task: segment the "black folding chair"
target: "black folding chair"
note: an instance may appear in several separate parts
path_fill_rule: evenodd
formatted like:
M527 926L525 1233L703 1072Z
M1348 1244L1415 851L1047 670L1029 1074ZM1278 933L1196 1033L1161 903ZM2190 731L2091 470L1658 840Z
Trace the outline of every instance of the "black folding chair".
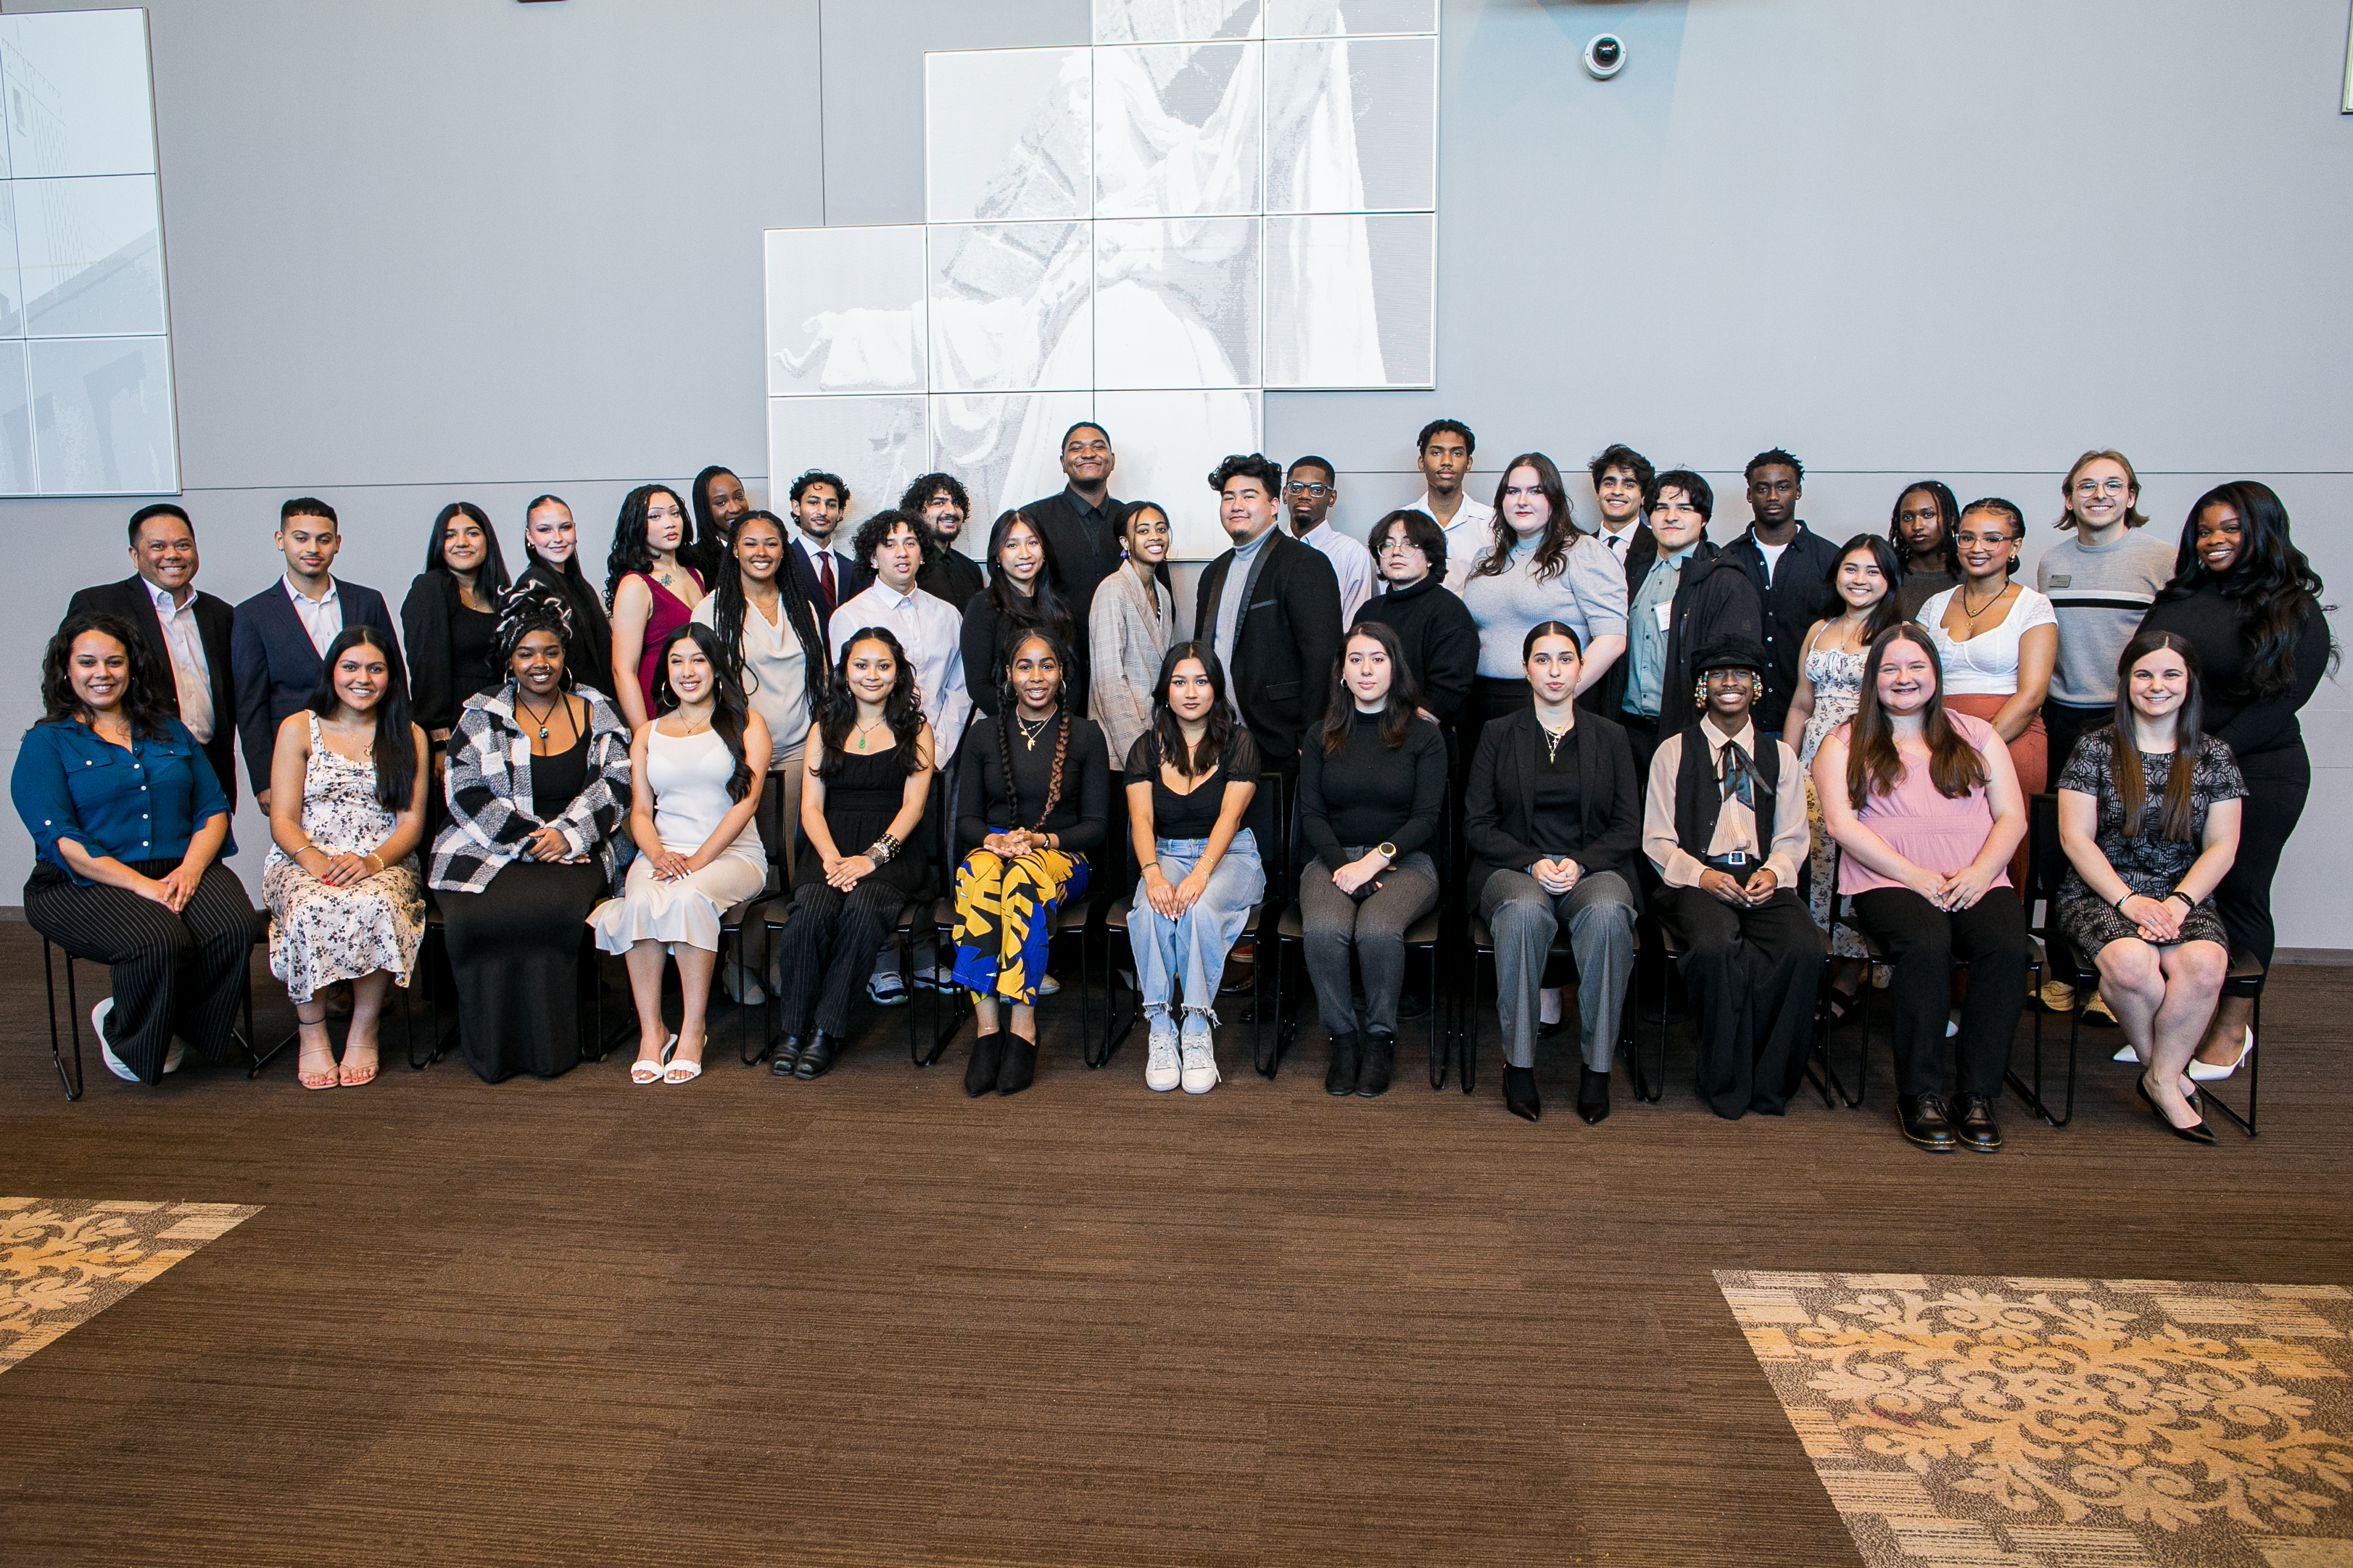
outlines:
M1468 1027L1461 1032L1459 1075L1463 1094L1474 1092L1475 1066L1482 1031L1479 1010L1482 997L1493 994L1496 983L1491 978L1482 989L1480 963L1484 960L1492 975L1495 946L1490 926L1474 910L1469 915L1468 927L1472 953L1462 1003L1469 1012ZM1663 1020L1661 1028L1659 1066L1655 1079L1644 1074L1630 1031L1638 989L1630 973L1628 992L1621 1012L1618 1054L1624 1058L1639 1100L1654 1104L1662 1094L1666 1038ZM1573 983L1582 984L1577 973L1567 929L1557 930L1547 952L1547 970L1557 964L1567 964ZM1442 1074L1433 1074L1432 1088L1442 1088ZM1635 939L1638 953L1641 941L1638 923Z
M43 935L43 964L52 1060L69 1102L79 1100L85 1088L79 1033L80 1016L75 973L76 953ZM241 984L244 1029L231 1037L248 1059L249 1079L258 1075L277 1052L258 1053L253 1046L253 994L249 959ZM68 1028L62 1039L58 1022L55 973L51 949L62 956L67 993ZM68 1074L63 1046L70 1038L72 1068Z

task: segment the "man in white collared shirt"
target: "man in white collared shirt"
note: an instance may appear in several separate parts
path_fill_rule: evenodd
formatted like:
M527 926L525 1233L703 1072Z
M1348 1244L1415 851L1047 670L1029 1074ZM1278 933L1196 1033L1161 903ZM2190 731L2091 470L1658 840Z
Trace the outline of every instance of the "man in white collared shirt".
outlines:
M1303 456L1293 460L1288 471L1283 496L1293 537L1321 551L1332 563L1341 594L1343 626L1352 623L1357 610L1372 596L1377 577L1368 547L1333 526L1327 517L1337 499L1336 474L1328 460L1317 456Z
M838 665L842 647L856 632L871 625L887 628L898 638L913 669L925 717L934 731L935 764L944 772L955 754L971 709L959 646L963 621L949 604L914 586L932 541L918 519L891 510L868 520L858 531L856 543L861 561L874 572L873 584L839 605L832 619L828 644Z
M1418 439L1417 463L1426 480L1426 492L1412 506L1430 514L1446 533L1447 587L1459 593L1480 557L1493 546L1494 508L1466 496L1462 489L1475 447L1475 438L1468 426L1456 420L1441 418L1424 426Z

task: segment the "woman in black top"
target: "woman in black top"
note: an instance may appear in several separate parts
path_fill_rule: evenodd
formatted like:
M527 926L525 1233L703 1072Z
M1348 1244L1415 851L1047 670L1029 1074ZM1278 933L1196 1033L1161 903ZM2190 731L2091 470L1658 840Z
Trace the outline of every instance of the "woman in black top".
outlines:
M1214 1056L1214 1001L1225 960L1266 886L1254 836L1240 821L1255 792L1260 763L1254 742L1227 703L1224 673L1208 642L1189 641L1176 644L1163 659L1154 694L1154 725L1134 743L1125 760L1125 784L1140 880L1127 921L1144 1012L1151 1028L1145 1082L1151 1089L1205 1093L1220 1080ZM1184 998L1181 1033L1173 1009L1179 986Z
M575 683L601 692L610 685L611 629L600 594L580 568L575 521L567 504L554 495L541 495L528 504L523 544L528 563L522 581L544 584L561 596L569 616L564 646L565 668Z
M1458 723L1476 675L1479 655L1479 627L1458 595L1444 586L1447 563L1445 532L1426 512L1408 509L1391 511L1372 530L1373 554L1387 590L1367 599L1353 617L1356 626L1377 621L1389 626L1400 646L1404 666L1419 688L1421 712L1450 730Z
M1923 479L1907 486L1899 495L1893 509L1889 533L1901 570L1895 592L1901 615L1913 619L1928 598L1962 582L1951 533L1959 517L1959 506L1951 489L1941 480Z
M1038 1052L1034 1009L1058 911L1089 884L1089 854L1103 847L1108 816L1108 763L1100 729L1070 710L1064 698L1068 653L1045 633L1032 629L1017 638L992 722L975 723L964 738L958 780L958 843L972 847L955 874L955 982L974 993L976 1033L965 1080L966 1095L1018 1093L1032 1082ZM998 1030L999 1004L1010 1005L1010 1037Z
M2205 680L2206 732L2232 748L2246 790L2236 857L2213 895L2232 948L2251 952L2268 970L2275 947L2270 889L2284 848L2297 825L2310 787L2311 772L2297 715L2337 659L2320 598L2324 584L2292 541L2288 515L2275 492L2260 481L2242 480L2216 487L2193 505L2181 535L2173 581L2142 622L2141 632L2174 632L2197 651ZM2227 997L2220 1002L2189 1073L2200 1081L2228 1077L2252 1047L2253 997Z
M1424 845L1435 843L1444 798L1447 754L1438 726L1417 713L1419 696L1396 637L1386 625L1367 622L1350 632L1332 672L1329 705L1317 734L1300 749L1298 816L1312 860L1300 878L1305 956L1332 1049L1325 1085L1328 1094L1376 1096L1387 1090L1392 1071L1405 931L1438 901L1440 880ZM1352 998L1349 957L1354 947L1366 1000L1365 1029L1359 1034Z
M491 654L498 621L498 600L511 584L493 528L480 508L460 500L444 507L433 523L424 571L415 579L402 607L403 636L416 722L425 730L438 759L467 699L501 683Z
M1038 629L1072 655L1065 672L1071 711L1085 712L1086 665L1083 653L1088 627L1074 618L1052 544L1024 512L1010 510L999 516L990 532L987 558L988 585L965 606L961 647L965 682L976 711L984 717L996 716L1013 643L1025 630Z
M915 841L933 776L933 740L915 687L913 667L892 632L870 627L845 645L806 737L806 775L800 790L798 823L808 847L797 858L792 907L785 924L779 969L784 1031L770 1066L774 1076L812 1079L828 1070L841 1045L852 1000L902 905L920 896L927 877L923 854Z

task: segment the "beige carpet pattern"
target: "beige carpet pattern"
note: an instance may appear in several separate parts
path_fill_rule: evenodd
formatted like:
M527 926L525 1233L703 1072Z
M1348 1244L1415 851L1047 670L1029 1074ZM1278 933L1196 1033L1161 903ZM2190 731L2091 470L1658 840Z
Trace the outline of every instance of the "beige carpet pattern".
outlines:
M226 1204L0 1197L0 1372L4 1372L135 1290L261 1210L257 1207Z

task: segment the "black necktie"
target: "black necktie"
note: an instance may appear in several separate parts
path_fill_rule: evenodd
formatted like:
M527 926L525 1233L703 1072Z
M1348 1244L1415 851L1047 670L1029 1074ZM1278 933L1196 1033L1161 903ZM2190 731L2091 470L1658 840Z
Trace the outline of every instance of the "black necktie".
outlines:
M1728 802L1736 797L1754 813L1755 805L1751 759L1736 742L1726 742L1720 755L1722 798Z

